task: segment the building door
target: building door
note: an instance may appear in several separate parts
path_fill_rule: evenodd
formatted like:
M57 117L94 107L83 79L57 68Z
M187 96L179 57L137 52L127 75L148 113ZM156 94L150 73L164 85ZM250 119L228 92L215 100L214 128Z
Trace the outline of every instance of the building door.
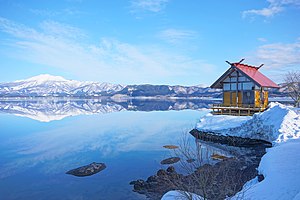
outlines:
M237 103L237 101L236 92L232 92L231 95L231 103L234 107Z
M236 96L236 92L232 92L231 95L231 104L235 106L238 104L238 106L241 106L243 101L242 100L242 92L238 92L238 96Z
M223 102L224 106L230 106L231 104L231 99L230 101L231 97L230 95L232 94L229 92L224 92L223 95Z

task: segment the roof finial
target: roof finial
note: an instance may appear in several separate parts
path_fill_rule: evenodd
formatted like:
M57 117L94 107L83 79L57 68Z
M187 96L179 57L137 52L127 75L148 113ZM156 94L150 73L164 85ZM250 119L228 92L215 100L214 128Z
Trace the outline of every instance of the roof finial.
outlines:
M242 59L237 63L240 64L246 59L242 58L244 59Z
M230 65L231 65L233 64L228 61L224 61Z
M258 68L259 69L265 64L261 64Z

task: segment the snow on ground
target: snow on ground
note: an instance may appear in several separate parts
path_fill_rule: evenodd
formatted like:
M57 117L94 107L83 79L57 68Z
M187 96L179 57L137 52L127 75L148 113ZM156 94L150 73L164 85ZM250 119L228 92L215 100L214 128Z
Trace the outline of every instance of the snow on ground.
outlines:
M213 115L210 113L200 119L200 121L197 125L197 129L200 130L209 132L212 131L217 131L218 133L222 133L223 130L226 129L232 128L239 127L246 121L252 118L250 117L252 116L242 116L240 117L224 115Z
M299 129L300 119L299 114L290 108L279 103L270 103L269 108L264 112L253 115L253 117L242 117L222 115L216 116L209 114L202 118L198 124L196 128L201 131L211 132L216 134L236 136L247 138L260 139L275 143L287 140L293 138L300 138L300 127Z
M300 139L292 139L281 143L272 148L268 149L267 153L263 157L260 164L258 169L259 173L263 174L265 178L262 182L258 182L248 187L248 188L236 195L236 197L243 196L243 199L256 200L300 200L300 153ZM240 199L238 198L232 198L235 199Z
M229 199L264 200L300 200L300 118L300 114L299 110L285 106L279 103L271 103L266 111L256 114L252 117L214 116L210 114L203 117L197 125L197 129L200 130L217 134L245 137L267 140L273 143L273 148L267 149L267 153L263 156L260 164L258 168L259 173L264 175L265 179L259 183L256 179L251 180L245 185L243 190L234 197ZM166 200L165 196L161 199ZM166 199L170 200L171 198Z
M182 191L170 191L163 195L163 196L161 200L188 200L186 199L195 200L203 200L205 199L193 193L189 193Z
M300 130L300 114L298 110L283 105L279 103L271 103L266 111L261 113L258 113L249 118L226 116L216 116L208 115L201 119L197 126L198 130L206 131L224 135L229 135L267 140L273 143L273 147L267 150L267 152L262 159L258 169L259 173L264 175L265 179L261 182L256 182L252 180L252 184L235 196L235 199L240 199L241 195L243 199L258 200L262 199L269 200L277 199L284 200L293 200L300 199ZM232 123L237 124L237 126L233 126Z

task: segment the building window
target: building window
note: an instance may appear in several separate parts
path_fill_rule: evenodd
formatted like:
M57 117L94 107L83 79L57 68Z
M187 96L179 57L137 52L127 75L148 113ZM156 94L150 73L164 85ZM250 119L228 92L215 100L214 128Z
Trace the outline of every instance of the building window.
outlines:
M232 83L231 86L231 90L236 90L237 88L236 87L236 83Z
M229 91L230 89L230 83L226 83L224 84L223 85L223 90L225 91Z
M243 90L253 90L254 84L250 82L246 83L243 83Z

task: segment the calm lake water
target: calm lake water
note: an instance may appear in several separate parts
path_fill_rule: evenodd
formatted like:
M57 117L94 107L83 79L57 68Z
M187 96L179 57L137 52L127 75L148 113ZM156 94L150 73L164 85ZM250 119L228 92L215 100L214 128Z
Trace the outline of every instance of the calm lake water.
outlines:
M67 100L51 101L41 100L27 101L0 101L0 199L10 200L15 199L70 199L74 200L89 199L132 199L146 199L143 195L132 192L133 187L128 183L133 180L145 179L162 167L160 161L170 156L170 150L164 149L162 145L177 144L184 134L193 128L200 117L207 113L207 109L200 109L208 106L208 102L174 102L154 101L116 103L112 102L101 102L97 100L85 100L71 101ZM77 177L66 174L67 171L93 162L102 162L106 164L106 169L94 175L85 177Z

